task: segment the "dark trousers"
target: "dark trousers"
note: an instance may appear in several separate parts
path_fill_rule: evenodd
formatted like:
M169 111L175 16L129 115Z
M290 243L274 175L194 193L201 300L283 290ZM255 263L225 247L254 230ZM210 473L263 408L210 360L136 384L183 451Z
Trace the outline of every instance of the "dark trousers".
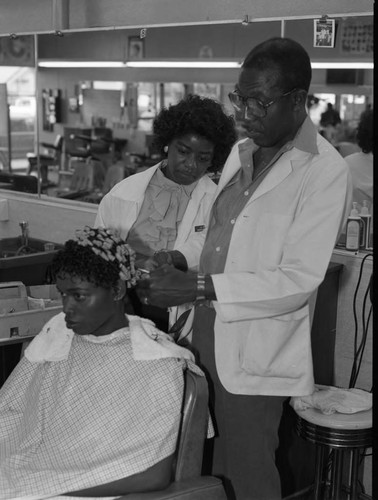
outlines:
M222 477L229 500L277 500L281 498L281 490L279 473L275 464L275 452L279 444L278 433L285 397L238 395L232 394L225 390L218 377L215 365L214 346L214 327L215 311L205 306L196 306L193 328L193 348L201 368L205 371L209 385L210 411L214 420L216 431L216 437L207 441L205 448L203 473Z

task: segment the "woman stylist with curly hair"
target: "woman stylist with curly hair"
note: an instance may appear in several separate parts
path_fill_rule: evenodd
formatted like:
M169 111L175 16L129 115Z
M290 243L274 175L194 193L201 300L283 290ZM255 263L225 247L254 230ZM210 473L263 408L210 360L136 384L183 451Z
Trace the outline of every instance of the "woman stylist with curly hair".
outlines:
M147 259L162 251L174 251L177 245L183 244L194 233L206 230L208 210L216 185L207 174L220 171L236 139L236 134L233 118L225 114L220 104L213 100L195 95L190 95L178 103L162 110L154 120L153 130L155 138L155 144L165 158L156 165L140 173L132 175L119 183L104 197L99 206L95 225L117 229L121 235L137 252L137 264L143 267ZM132 300L136 314L153 319L159 328L166 330L168 317L166 311L147 304L141 304L135 294ZM170 324L177 320L177 310L171 314ZM170 254L175 260L175 252ZM164 255L160 255L160 260L164 260Z

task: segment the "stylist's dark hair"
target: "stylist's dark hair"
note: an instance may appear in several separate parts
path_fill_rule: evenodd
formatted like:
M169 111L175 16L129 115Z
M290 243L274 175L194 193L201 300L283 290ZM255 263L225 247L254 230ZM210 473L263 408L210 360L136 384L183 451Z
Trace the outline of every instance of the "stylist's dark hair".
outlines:
M63 280L66 275L75 276L80 279L93 283L96 286L110 289L117 285L119 278L119 265L114 261L107 261L95 254L89 246L83 246L74 240L68 240L65 244L63 249L59 250L52 261L51 268L54 282L58 276Z
M212 164L207 171L216 172L222 168L237 138L235 123L233 117L225 114L221 104L212 99L203 97L196 95L188 95L187 97L176 104L162 110L155 119L153 124L154 144L164 157L164 147L170 144L176 138L182 137L184 134L192 133L205 138L214 145L214 154Z
M287 38L274 37L263 42L256 46L249 52L244 61L242 67L243 69L252 68L260 71L271 70L276 71L276 86L283 91L289 91L293 89L302 89L308 92L312 76L311 62L308 54L304 48L297 42L291 39Z
M363 113L357 128L357 132L356 136L358 145L364 153L369 153L373 151L373 122L374 114L373 110L368 110Z

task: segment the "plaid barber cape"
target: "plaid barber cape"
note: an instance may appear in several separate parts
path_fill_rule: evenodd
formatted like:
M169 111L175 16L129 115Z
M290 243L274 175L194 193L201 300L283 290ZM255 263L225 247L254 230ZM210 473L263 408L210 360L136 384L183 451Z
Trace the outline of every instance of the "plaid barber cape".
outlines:
M113 481L143 471L174 452L177 438L183 394L183 371L188 361L177 356L154 359L135 359L130 334L134 320L130 326L105 337L87 338L73 334L66 358L58 361L32 362L24 356L0 391L0 499L9 500L25 496L42 497L51 496ZM137 327L133 333L139 337Z

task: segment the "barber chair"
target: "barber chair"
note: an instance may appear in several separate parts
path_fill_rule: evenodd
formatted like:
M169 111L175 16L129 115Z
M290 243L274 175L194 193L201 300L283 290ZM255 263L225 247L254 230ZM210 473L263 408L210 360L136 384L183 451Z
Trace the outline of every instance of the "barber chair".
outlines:
M227 499L221 480L211 476L201 476L202 461L204 442L207 430L208 418L208 389L206 379L187 370L185 374L185 392L182 413L181 427L179 433L175 459L172 473L173 481L166 489L158 491L151 491L147 493L133 493L120 497L119 500L223 500Z
M65 177L71 177L70 185L63 191L58 191L57 196L62 198L71 199L79 199L86 202L93 203L99 203L104 195L117 183L125 177L125 170L122 163L112 164L112 157L116 155L121 156L122 151L128 141L111 138L111 129L94 129L101 133L106 135L97 135L93 137L86 135L70 134L70 140L76 142L76 148L69 153L70 158L68 171L60 171L60 177L62 182L66 182Z
M80 134L71 134L70 139L74 141L78 144L73 152L69 152L70 158L75 159L80 158L84 159L91 158L103 162L106 167L111 159L115 142L111 136L111 130L110 133L101 132L105 135L98 135L92 136Z
M48 170L49 166L56 166L59 172L61 162L61 158L63 146L63 136L57 135L55 140L53 144L43 142L39 144L48 152L45 154L39 154L40 160L41 176L42 188L53 184L48 182ZM33 170L37 170L37 162L38 158L36 153L27 153L27 158L29 163L28 174L29 176Z
M226 495L221 480L211 476L201 476L202 461L204 442L207 430L208 414L208 389L206 379L187 370L185 374L185 393L182 414L182 418L177 447L173 474L174 480L166 489L154 492L129 494L120 498L124 500L226 500Z
M72 163L73 172L69 172L70 178L69 188L58 190L55 195L60 198L71 199L80 199L86 201L82 198L90 196L97 188L97 190L101 188L104 182L105 176L105 171L102 163L91 158L87 158L85 161L77 160Z

